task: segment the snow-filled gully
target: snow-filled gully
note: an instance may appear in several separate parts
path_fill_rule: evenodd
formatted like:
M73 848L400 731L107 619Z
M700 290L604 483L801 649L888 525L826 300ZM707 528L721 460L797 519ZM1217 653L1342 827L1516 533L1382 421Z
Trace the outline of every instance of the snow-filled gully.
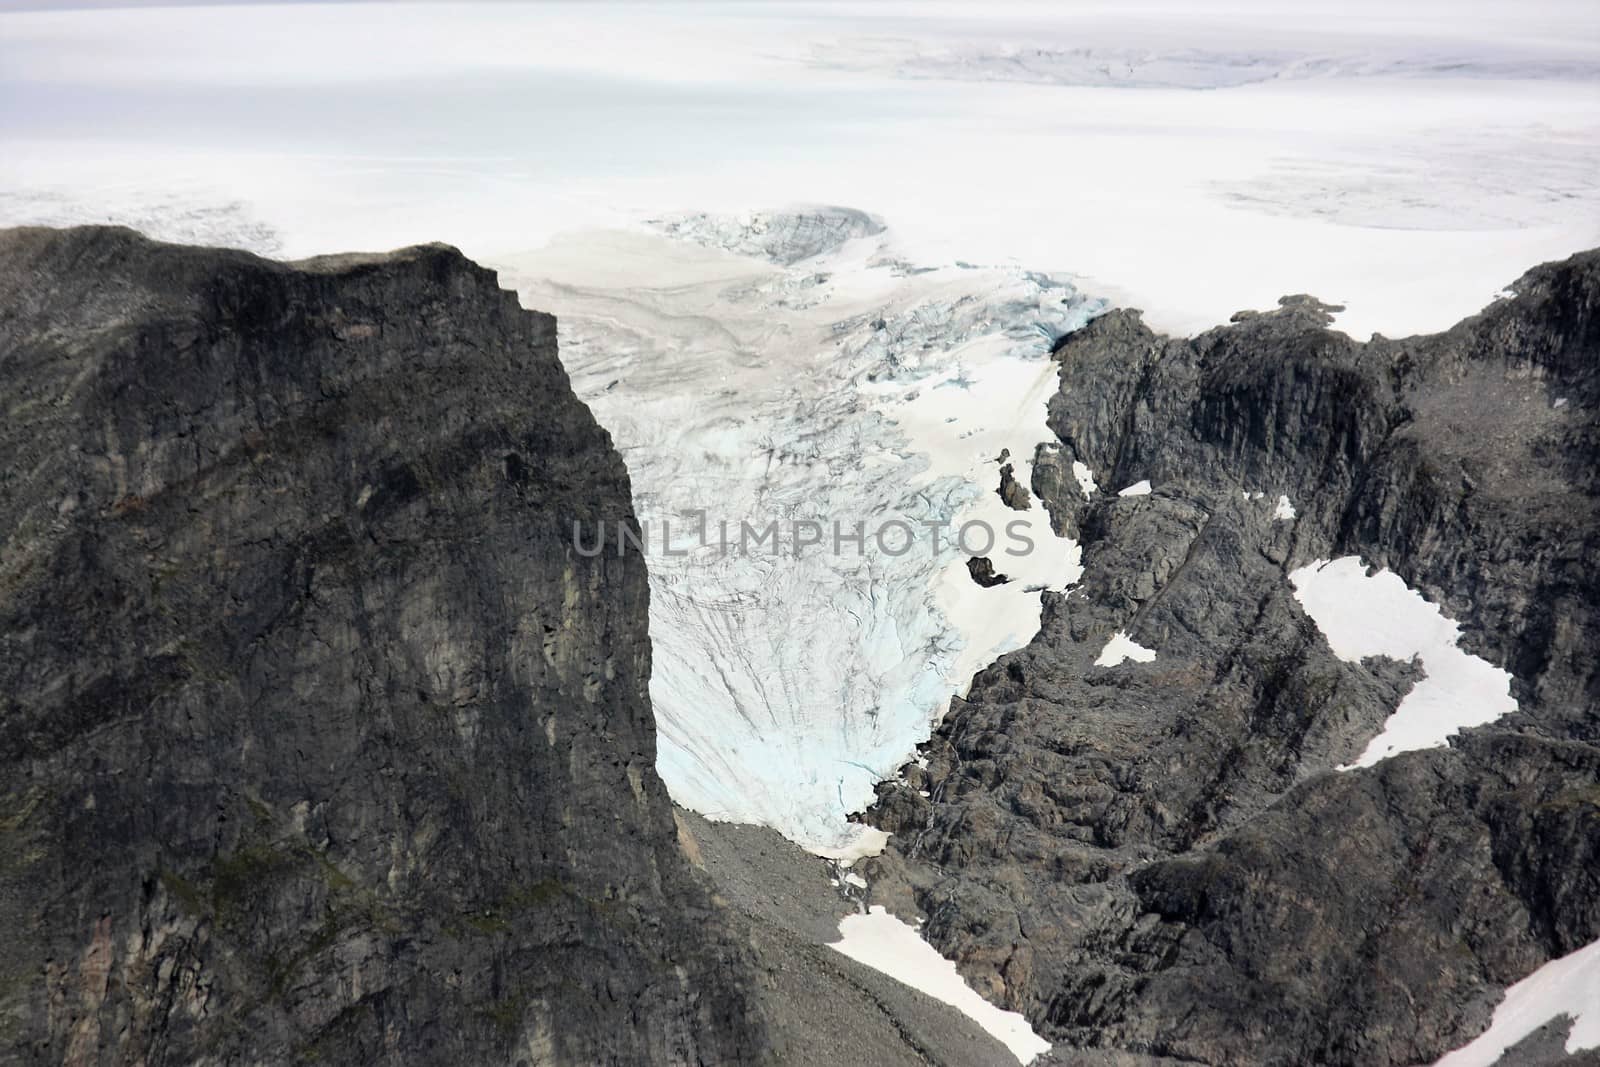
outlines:
M1458 731L1489 723L1517 709L1509 673L1459 648L1460 627L1388 569L1371 571L1357 556L1319 560L1290 573L1297 600L1322 631L1336 657L1351 662L1378 655L1419 662L1424 675L1405 696L1355 763L1340 770L1368 767L1402 752L1441 746ZM1488 1067L1501 1061L1508 1050L1545 1025L1565 1018L1570 1024L1564 1047L1568 1054L1600 1047L1600 941L1549 962L1506 990L1488 1029L1473 1041L1440 1059L1435 1067ZM1294 513L1281 496L1278 512Z
M1501 1061L1506 1052L1545 1024L1565 1018L1571 1023L1563 1049L1569 1054L1600 1047L1600 940L1548 963L1509 988L1494 1013L1489 1029L1465 1046L1450 1053L1438 1061L1435 1067L1488 1067Z

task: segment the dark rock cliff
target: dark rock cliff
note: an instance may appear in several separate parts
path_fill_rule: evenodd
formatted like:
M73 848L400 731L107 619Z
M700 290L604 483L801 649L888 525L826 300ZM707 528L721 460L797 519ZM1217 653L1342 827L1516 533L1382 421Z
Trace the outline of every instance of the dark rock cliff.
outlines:
M1600 252L1534 269L1485 312L1440 335L1359 343L1327 327L1329 310L1305 296L1186 341L1153 335L1133 312L1112 312L1062 341L1050 449L1041 449L1032 491L1084 546L1085 581L1066 596L1048 595L1040 636L979 675L900 782L884 785L870 820L894 833L890 853L868 868L886 901L928 916L925 932L993 1000L1028 1014L1065 1063L1362 1064L1427 1063L1483 1030L1504 985L1600 937ZM1351 554L1392 569L1464 626L1464 648L1512 671L1519 712L1436 747L1344 773L1421 670L1395 661L1340 662L1294 599L1287 571L1312 560ZM1115 630L1157 651L1155 662L1100 669L1092 662ZM1082 460L1109 491L1149 478L1152 495L1082 499L1068 467ZM1278 493L1298 510L1292 521L1272 518Z
M556 356L553 319L525 310L484 271L443 245L282 265L237 253L157 245L123 229L0 233L0 876L0 1058L25 1063L736 1063L756 1058L767 1042L749 992L750 952L679 851L669 801L654 770L645 563L635 552L585 559L570 549L571 521L632 514L626 472L607 435L572 394Z

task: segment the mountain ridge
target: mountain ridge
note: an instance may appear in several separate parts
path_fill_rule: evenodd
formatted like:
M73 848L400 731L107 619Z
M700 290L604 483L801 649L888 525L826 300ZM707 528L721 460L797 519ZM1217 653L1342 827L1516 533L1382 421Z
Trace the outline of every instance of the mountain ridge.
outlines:
M997 1003L1025 1012L1061 1054L1210 1063L1413 1063L1433 1060L1484 1028L1500 991L1541 964L1600 938L1593 871L1600 835L1595 562L1600 561L1595 383L1600 360L1600 251L1531 269L1505 298L1443 334L1360 343L1328 327L1328 307L1302 297L1188 339L1156 336L1134 312L1110 311L1056 345L1062 385L1049 410L1059 456L1033 484L1058 528L1082 539L1086 577L1065 596L1046 596L1045 625L1033 643L982 671L899 782L886 783L866 820L893 833L889 854L867 868L884 899L927 916L927 936ZM1342 773L1415 681L1420 667L1389 660L1342 663L1296 601L1286 576L1295 566L1346 554L1392 570L1463 626L1463 647L1509 669L1519 711L1436 747ZM1153 662L1096 669L1090 662L1114 631L1156 651ZM1151 495L1086 499L1062 471L1082 462L1104 487L1152 481ZM1277 495L1290 499L1293 518L1274 517Z

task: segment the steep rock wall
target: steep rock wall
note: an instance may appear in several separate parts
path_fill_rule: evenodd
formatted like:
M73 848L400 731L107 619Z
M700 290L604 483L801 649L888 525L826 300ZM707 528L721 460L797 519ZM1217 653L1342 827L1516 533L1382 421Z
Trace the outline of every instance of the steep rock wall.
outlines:
M159 245L123 229L0 233L0 665L0 1036L20 1063L728 1063L755 1059L766 1042L749 987L750 953L679 852L668 796L655 773L645 566L637 552L586 559L571 549L571 522L632 516L627 474L607 435L572 393L556 355L554 320L522 309L489 273L443 245L282 265L239 253Z

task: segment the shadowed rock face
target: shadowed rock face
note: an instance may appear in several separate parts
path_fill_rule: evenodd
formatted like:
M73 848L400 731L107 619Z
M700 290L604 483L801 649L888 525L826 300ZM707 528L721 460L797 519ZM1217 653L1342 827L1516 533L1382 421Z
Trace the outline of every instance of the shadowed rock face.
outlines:
M894 833L873 889L928 916L925 933L995 1000L1027 1013L1065 1062L1426 1063L1484 1029L1503 986L1600 936L1600 263L1591 253L1532 270L1506 299L1442 335L1358 343L1326 328L1328 309L1303 296L1187 341L1154 336L1133 312L1109 313L1060 343L1061 387L1049 419L1060 444L1032 484L1058 529L1080 531L1086 575L1064 598L1048 595L1040 636L979 675L900 783L885 784L869 820ZM1342 774L1418 676L1421 667L1384 660L1339 662L1294 599L1287 571L1315 559L1351 554L1390 568L1464 626L1464 648L1512 671L1520 712L1435 748ZM1095 656L1117 630L1156 652L1154 662L1097 669ZM1083 498L1066 470L1081 460L1107 488L1151 480L1150 496ZM1275 520L1277 494L1289 496L1297 516Z
M744 1063L767 1042L748 995L750 957L678 850L670 805L654 770L645 566L639 554L584 559L570 548L571 523L631 514L627 474L607 435L574 397L556 357L553 319L522 310L493 276L444 246L280 265L237 253L158 245L122 229L0 233L0 761L0 1036L21 1062L638 1063Z

